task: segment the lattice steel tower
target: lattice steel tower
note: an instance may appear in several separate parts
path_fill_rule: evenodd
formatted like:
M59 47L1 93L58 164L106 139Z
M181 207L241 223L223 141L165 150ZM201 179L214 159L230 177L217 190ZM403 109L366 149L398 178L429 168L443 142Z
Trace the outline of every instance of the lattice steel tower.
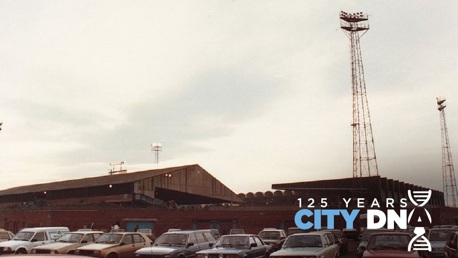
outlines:
M442 166L443 186L445 205L451 207L457 207L457 193L458 193L455 176L453 164L452 156L448 134L445 115L445 103L446 99L442 97L436 97L438 109L440 113L441 131L442 155Z
M340 11L340 26L350 40L351 54L352 93L353 117L352 125L353 137L353 177L378 176L378 167L376 159L375 149L371 122L365 82L364 73L360 43L360 38L366 33L369 28L368 22L368 15L362 12L354 13L348 13Z

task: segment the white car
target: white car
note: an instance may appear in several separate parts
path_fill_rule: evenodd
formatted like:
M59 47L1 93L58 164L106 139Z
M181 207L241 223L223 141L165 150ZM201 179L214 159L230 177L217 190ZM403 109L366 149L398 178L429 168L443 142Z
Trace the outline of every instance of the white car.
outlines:
M275 252L270 255L271 258L276 258L283 257L281 258L294 257L311 257L332 258L339 257L339 247L333 236L331 232L321 231L315 231L317 232L303 233L298 233L288 236L283 245L281 249Z
M0 254L26 254L30 253L33 247L45 244L50 243L60 237L65 233L69 232L69 229L66 227L38 227L34 228L26 228L17 233L13 239L0 243Z
M65 234L55 241L55 242L35 247L32 249L32 253L41 254L74 254L77 248L91 243L94 243L97 238L104 232L101 231L77 231L71 232Z

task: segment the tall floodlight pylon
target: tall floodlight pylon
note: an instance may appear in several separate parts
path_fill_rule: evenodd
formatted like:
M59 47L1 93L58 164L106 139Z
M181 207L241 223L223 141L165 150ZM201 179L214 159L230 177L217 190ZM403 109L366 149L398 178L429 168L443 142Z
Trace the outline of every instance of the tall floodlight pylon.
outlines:
M365 81L360 42L360 38L366 33L369 28L368 21L368 15L362 12L352 13L348 13L340 11L340 26L350 40L351 58L352 92L353 120L351 125L353 134L353 177L378 176L379 174L375 151L374 141L371 122Z
M448 134L445 115L445 103L446 99L443 97L436 97L438 108L440 113L441 133L442 155L442 165L443 187L444 197L445 201L445 205L451 207L457 207L457 193L458 193L455 176L453 164L452 156Z

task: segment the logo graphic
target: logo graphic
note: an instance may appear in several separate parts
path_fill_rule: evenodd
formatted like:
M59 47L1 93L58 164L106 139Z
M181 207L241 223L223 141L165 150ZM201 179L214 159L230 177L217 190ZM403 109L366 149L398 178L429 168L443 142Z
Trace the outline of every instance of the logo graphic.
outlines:
M412 221L413 213L423 212L426 216L430 223L432 223L432 219L430 214L427 209L423 208L427 203L430 199L432 194L432 190L424 191L414 191L408 190L408 196L412 204L416 206L409 214L408 219L408 224L418 224L422 223L422 216L418 216L417 221ZM409 243L408 247L408 251L431 251L432 249L431 244L427 238L423 235L426 233L425 227L417 226L414 230L415 235Z

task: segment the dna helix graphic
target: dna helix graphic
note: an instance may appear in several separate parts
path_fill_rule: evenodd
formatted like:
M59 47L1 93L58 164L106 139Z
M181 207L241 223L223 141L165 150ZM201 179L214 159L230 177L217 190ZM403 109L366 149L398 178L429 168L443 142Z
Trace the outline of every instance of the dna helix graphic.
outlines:
M427 209L423 208L427 203L430 199L432 194L432 190L424 191L414 191L408 190L408 196L412 204L416 206L409 214L408 219L409 225L412 221L412 217L416 209L423 209L423 211L426 215L430 223L432 223L432 219L430 214ZM426 231L424 227L415 227L414 232L415 236L411 240L408 245L408 251L431 251L432 249L431 244L425 236ZM420 220L419 216L418 220ZM415 221L420 222L422 221Z

